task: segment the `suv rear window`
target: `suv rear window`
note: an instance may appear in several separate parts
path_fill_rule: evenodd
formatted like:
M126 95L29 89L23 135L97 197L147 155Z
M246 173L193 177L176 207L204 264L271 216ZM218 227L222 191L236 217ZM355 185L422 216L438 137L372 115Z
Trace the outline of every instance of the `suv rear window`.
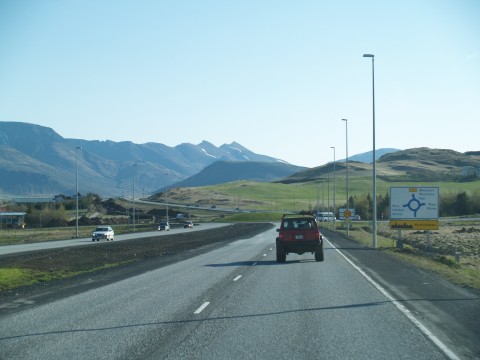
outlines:
M315 228L317 227L316 223L313 219L305 218L291 218L289 219L284 219L283 224L282 222L282 227L287 230L290 229L304 229Z

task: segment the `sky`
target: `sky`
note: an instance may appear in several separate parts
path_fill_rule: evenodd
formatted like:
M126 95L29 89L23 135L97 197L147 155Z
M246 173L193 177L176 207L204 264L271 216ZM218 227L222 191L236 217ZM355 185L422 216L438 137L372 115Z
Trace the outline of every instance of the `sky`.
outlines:
M373 98L375 102L375 148L406 149L420 147L451 149L461 152L480 150L480 0L303 1L265 0L219 1L106 0L0 0L0 121L18 121L50 127L64 138L161 143L173 147L182 143L198 144L205 140L217 146L237 142L253 152L281 159L295 165L313 167L346 157L348 139L349 156L373 150ZM374 67L371 58L364 58L362 54L374 54Z

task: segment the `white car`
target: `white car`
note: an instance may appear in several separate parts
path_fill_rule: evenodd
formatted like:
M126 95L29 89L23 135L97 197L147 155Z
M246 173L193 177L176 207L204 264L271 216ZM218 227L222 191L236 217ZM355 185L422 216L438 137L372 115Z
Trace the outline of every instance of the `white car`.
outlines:
M114 239L114 233L113 229L109 226L99 226L93 231L92 236L92 241L98 241L101 239L105 239L108 241L113 241Z

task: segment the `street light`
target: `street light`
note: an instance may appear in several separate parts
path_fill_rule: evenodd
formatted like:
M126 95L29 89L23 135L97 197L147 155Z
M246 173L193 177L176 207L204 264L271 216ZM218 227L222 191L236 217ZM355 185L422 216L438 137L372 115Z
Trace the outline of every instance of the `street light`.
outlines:
M322 212L326 211L325 210L325 201L324 192L325 178L322 178Z
M349 208L349 186L348 179L349 181L348 174L349 161L348 154L348 119L342 119L342 121L345 121L346 129L346 195L347 199L346 206L348 210Z
M135 232L135 216L136 218L135 209L135 168L138 167L138 163L134 163L133 166L133 184L132 189L133 197L132 195L133 207L133 232Z
M346 204L346 208L350 210L349 203L349 189L348 166L349 168L348 157L348 119L343 119L341 120L345 122L346 130L346 199L347 199ZM349 235L349 224L347 220L347 238Z
M372 97L373 109L372 113L373 119L373 150L372 154L373 162L373 175L372 173L373 181L373 200L372 229L372 244L373 248L377 248L377 216L376 193L376 157L375 148L376 150L375 143L375 100L374 65L374 54L364 54L363 57L370 58L372 59Z
M78 195L79 191L78 186L78 150L82 150L82 148L81 146L77 146L76 149L76 238L78 238L78 216L79 218L78 209Z
M327 212L330 212L330 172L327 172Z
M330 147L332 148L334 153L333 172L334 191L333 196L333 227L335 230L336 210L336 190L335 171L336 159L335 152L335 148L334 146Z
M167 223L169 219L168 212L168 202L167 187L167 183L165 179L165 194L166 210L166 221ZM168 176L168 172L167 174L164 175Z

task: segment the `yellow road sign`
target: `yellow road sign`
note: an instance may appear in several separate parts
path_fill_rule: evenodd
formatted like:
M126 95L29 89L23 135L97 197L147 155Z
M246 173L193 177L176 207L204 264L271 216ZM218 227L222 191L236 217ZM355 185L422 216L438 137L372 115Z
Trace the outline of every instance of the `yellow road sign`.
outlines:
M438 230L439 226L438 225L438 220L390 220L390 225L391 229L408 230Z

